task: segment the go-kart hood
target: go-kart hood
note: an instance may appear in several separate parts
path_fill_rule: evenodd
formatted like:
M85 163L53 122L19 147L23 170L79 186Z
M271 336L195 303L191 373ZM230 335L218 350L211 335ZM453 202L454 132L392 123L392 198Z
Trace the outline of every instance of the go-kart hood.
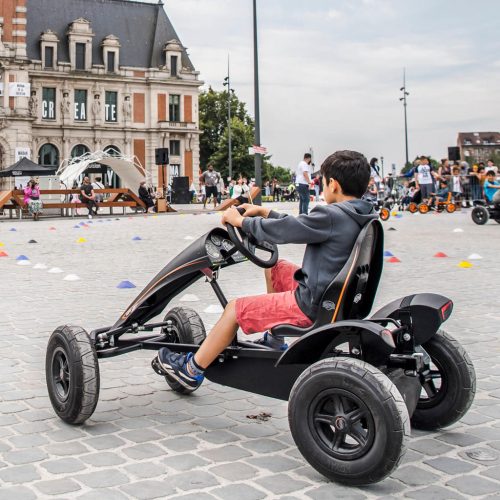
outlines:
M202 236L188 246L175 257L147 284L143 290L124 312L115 324L114 328L127 326L135 323L142 324L159 314L173 298L204 275L202 270L211 269L213 264L206 251L206 243L208 238L215 234L223 238L229 238L227 231L221 228L216 228ZM231 263L223 262L219 267L225 267Z

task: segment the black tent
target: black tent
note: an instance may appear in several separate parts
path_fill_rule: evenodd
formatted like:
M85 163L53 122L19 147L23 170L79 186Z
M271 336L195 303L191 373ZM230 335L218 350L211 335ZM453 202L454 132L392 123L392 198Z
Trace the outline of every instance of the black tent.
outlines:
M53 175L57 169L57 167L45 167L35 163L27 158L23 158L11 166L4 170L0 170L0 177L16 177L20 176L27 177L34 177L48 175Z

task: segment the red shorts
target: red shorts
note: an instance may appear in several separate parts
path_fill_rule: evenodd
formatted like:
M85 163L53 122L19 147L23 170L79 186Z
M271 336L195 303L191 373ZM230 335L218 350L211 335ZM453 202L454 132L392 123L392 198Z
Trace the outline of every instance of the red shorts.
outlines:
M304 327L310 326L312 322L302 311L297 304L294 293L299 283L292 278L295 272L299 267L285 260L279 260L271 270L272 282L275 293L240 298L236 300L236 315L237 321L244 333L249 334L263 332L281 324L289 324Z

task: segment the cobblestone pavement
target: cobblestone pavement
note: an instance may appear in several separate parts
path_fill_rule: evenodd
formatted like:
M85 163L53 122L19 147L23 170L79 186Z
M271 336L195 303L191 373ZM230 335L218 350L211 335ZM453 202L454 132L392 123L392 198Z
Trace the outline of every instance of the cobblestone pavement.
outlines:
M500 487L500 351L499 327L500 227L493 222L481 227L473 224L467 211L453 214L406 215L386 222L386 245L402 262L386 264L376 306L409 292L433 291L452 297L456 308L445 328L464 344L475 364L479 387L473 407L462 421L441 432L427 433L414 431L403 463L389 479L370 487L350 488L328 482L308 465L297 450L289 433L286 403L207 383L190 398L177 395L150 369L151 352L137 352L100 362L102 392L96 411L85 425L74 427L65 424L54 415L46 391L44 365L46 342L54 328L65 323L81 325L87 329L112 324L147 281L184 246L219 222L218 214L141 216L94 220L88 227L73 228L79 220L0 221L0 250L9 255L0 259L1 296L0 303L0 499L61 498L104 499L139 498L231 499L284 498L332 499L397 498L433 499L498 498ZM230 296L264 290L261 271L248 262L221 273L221 286ZM187 292L200 300L182 303L200 311L208 329L218 317L216 301L209 287L200 282ZM292 245L281 249L281 256L299 262L304 248ZM481 254L482 260L471 260L473 268L460 268L456 265L473 253ZM127 278L138 286L135 290L117 289L116 285ZM247 417L264 411L272 415L268 421L256 421ZM34 268L37 263L62 269L62 274ZM27 255L32 265L17 265L16 256ZM67 274L77 274L81 281L64 281ZM448 254L447 258L432 257L438 251Z

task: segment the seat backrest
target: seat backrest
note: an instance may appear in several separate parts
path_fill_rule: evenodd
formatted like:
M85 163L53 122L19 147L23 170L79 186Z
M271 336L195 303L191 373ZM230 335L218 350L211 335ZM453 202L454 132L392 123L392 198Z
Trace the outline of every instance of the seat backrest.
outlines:
M381 223L377 218L366 224L361 231L355 243L351 253L345 265L325 291L322 297L315 325L318 326L337 321L349 319L363 319L368 315L372 307L383 267L383 231Z

